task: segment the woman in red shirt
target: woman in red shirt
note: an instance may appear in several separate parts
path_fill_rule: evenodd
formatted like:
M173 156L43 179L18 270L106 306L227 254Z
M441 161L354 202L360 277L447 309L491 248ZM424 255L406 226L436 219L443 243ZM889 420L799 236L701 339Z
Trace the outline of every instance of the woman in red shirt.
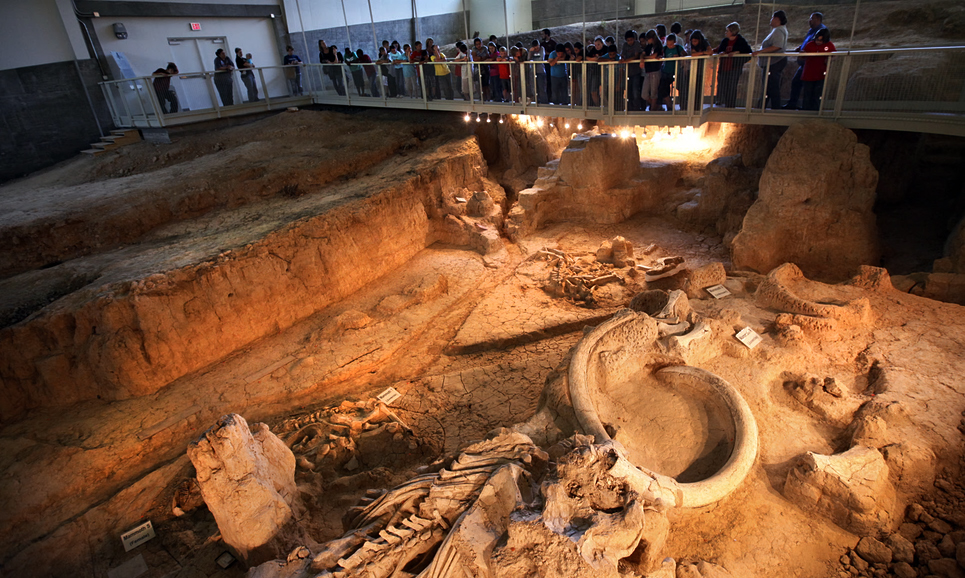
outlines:
M801 78L803 85L803 110L819 110L820 101L823 90L827 69L828 58L814 57L806 57ZM803 52L810 53L833 52L836 48L830 41L830 32L826 29L821 29L815 35L814 39L803 47Z

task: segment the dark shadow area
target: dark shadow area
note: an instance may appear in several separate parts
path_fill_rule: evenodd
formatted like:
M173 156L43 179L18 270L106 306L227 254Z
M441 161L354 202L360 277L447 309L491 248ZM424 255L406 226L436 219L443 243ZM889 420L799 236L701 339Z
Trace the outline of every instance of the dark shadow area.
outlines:
M939 135L882 131L855 131L860 141L871 148L871 160L879 172L875 211L882 252L882 265L893 275L903 275L915 272L932 271L934 261L944 255L945 242L965 211L965 183L962 179L962 168L965 164L965 138Z

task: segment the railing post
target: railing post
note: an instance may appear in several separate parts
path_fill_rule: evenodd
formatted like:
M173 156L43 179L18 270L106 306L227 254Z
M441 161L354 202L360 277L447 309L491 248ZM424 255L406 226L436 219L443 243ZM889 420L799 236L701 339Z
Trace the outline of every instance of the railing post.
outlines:
M271 101L269 93L264 77L263 70L262 68L257 68L263 94L266 105L270 111Z
M521 68L520 73L520 103L524 114L526 114L528 100L526 92L527 85L526 80L526 68L527 62L522 62L517 64L519 64Z
M471 111L474 107L475 102L474 101L475 96L474 91L475 80L474 75L474 68L475 68L472 64L468 64L464 70L464 74L468 74L469 101ZM467 62L471 62L469 59Z
M609 85L607 89L609 94L608 105L608 122L612 124L614 120L614 112L615 82L616 76L615 71L611 70L610 74L607 75ZM606 65L612 69L614 67L611 63Z
M376 64L376 71L377 83L379 87L381 97L383 102L383 106L387 106L387 85L383 81L384 77L383 77L381 69L381 65Z
M696 85L697 71L704 72L704 61L699 57L691 63L688 80L688 96L687 100L688 104L686 112L690 118L692 124L693 117L695 116L697 108L697 94L695 89ZM702 112L702 101L700 107Z
M218 97L215 93L213 84L214 82L214 73L211 74L209 83L209 73L203 71L202 78L205 82L210 98L217 115L217 118L221 118L221 106Z
M583 112L583 116L586 117L588 106L587 99L588 95L587 88L588 81L587 72L587 65L585 60L581 62L582 70L582 77L581 88L582 100L581 98Z
M343 78L343 83L347 104L352 104L352 99L351 92L349 89L350 84L349 84L346 71L349 65L342 63L344 64L339 65L341 69L341 73Z
M156 118L160 127L164 126L162 110L161 109L160 104L157 99L157 95L154 89L153 80L149 83L145 79L145 84L149 95L148 97L151 103Z
M111 113L113 122L114 122L115 126L121 126L120 117L116 110L116 105L114 102L113 96L109 88L107 83L102 82L100 85L109 109Z
M828 82L827 81L833 60L830 56L828 59L824 77L824 81L822 85L822 91L819 104L818 113L819 117L823 113L824 109L825 98L827 91Z
M420 63L417 69L418 75L420 79L421 89L423 100L424 105L427 110L428 108L427 88L426 86L424 68Z
M749 115L752 111L753 96L754 92L754 87L756 83L756 73L759 67L756 58L752 58L748 60L751 64L748 81L746 98L745 99L745 113Z
M841 73L836 93L834 113L833 118L837 119L841 116L844 102L846 96L847 82L850 69L850 65L852 56L849 50L844 58L844 62L841 68Z

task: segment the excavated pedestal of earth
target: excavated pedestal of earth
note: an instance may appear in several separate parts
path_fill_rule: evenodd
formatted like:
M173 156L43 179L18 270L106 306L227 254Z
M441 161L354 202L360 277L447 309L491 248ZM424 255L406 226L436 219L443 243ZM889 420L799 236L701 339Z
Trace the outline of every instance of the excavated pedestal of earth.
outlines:
M420 112L410 124L374 111L354 117L300 110L154 148L145 143L43 176L34 209L60 194L81 223L47 211L33 226L10 234L24 241L12 276L0 282L3 401L0 563L13 576L118 573L144 562L157 577L208 575L225 548L252 564L251 576L388 575L428 571L427 575L688 577L774 575L955 575L965 534L962 446L965 317L960 307L916 296L926 284L890 275L814 241L813 225L837 211L865 224L869 168L845 131L819 126L815 131L839 136L854 165L829 164L822 206L792 210L772 184L810 179L799 163L813 151L770 155L757 211L792 215L776 225L797 228L762 233L745 213L778 129L734 130L714 157L639 158L661 144L594 132L575 136L558 162L550 159L570 135L512 117L479 141L461 121L432 123ZM724 246L740 225L763 240L753 245L789 255L747 271L731 265ZM149 519L158 537L126 553L118 536ZM784 238L821 247L830 266L815 270ZM934 289L958 263L954 236L946 258L931 274ZM854 183L858 208L830 178ZM68 185L50 185L65 171L82 175ZM833 286L812 279L848 278L843 263L858 275ZM120 223L146 211L125 236ZM66 233L40 242L50 226ZM131 204L110 209L121 192ZM224 574L242 576L243 562Z

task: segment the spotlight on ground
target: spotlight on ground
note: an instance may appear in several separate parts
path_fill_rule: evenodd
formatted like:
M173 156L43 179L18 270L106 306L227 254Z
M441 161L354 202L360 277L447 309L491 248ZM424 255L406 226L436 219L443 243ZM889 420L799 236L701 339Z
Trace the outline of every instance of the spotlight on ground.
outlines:
M620 133L621 138L625 139L629 137L630 136L630 132L627 130L622 130Z
M582 130L583 128L582 122L581 124L580 122L577 126L578 131L579 130Z
M543 125L543 120L540 118L538 118L536 123L538 127L542 127Z
M464 117L464 121L468 123L471 119L470 114L467 113Z
M564 126L567 129L571 128L570 127L570 123L568 122L566 122Z

